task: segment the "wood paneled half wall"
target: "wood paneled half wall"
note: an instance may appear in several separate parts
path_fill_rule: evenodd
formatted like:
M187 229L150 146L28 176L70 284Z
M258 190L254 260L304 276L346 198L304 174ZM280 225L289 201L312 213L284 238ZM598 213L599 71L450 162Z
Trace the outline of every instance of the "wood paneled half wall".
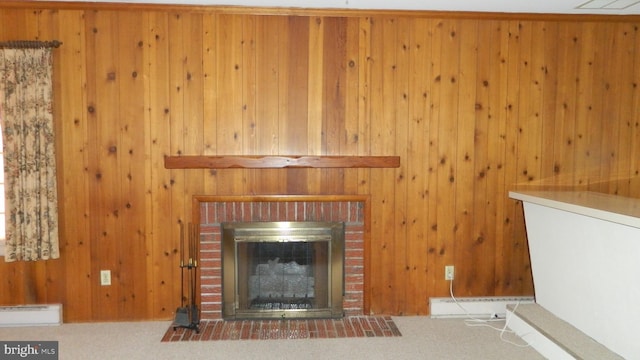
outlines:
M0 263L0 304L63 303L65 322L170 319L180 303L179 222L191 222L193 195L367 195L371 198L369 295L371 313L396 315L429 314L428 297L449 296L449 283L444 280L444 265L456 265L454 288L456 296L530 295L534 293L521 205L506 195L514 187L578 188L632 196L640 195L640 18L409 12L376 12L172 6L114 5L9 1L0 3L0 40L59 40L64 44L55 51L55 109L59 171L61 258L44 262ZM232 168L166 169L163 163L168 156L278 157L400 157L399 167L365 168ZM112 271L112 286L100 286L100 273L104 268Z

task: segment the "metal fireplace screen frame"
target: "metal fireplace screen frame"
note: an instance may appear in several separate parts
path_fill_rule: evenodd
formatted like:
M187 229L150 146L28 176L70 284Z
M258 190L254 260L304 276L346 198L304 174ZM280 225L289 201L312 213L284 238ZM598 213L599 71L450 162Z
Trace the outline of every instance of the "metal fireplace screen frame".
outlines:
M222 314L225 319L320 318L343 318L345 226L343 222L322 222L302 221L300 222L238 222L222 223ZM283 273L296 274L299 269L314 266L309 271L313 274L311 287L313 296L309 298L301 295L289 294L273 295L280 300L260 299L250 299L251 287L250 283L261 271L261 267L265 272L276 266ZM302 265L294 262L280 263L278 258L269 259L268 264L241 264L240 259L246 260L253 256L247 253L266 243L268 245L299 246L308 248L312 258L310 264ZM272 306L275 301L278 305Z

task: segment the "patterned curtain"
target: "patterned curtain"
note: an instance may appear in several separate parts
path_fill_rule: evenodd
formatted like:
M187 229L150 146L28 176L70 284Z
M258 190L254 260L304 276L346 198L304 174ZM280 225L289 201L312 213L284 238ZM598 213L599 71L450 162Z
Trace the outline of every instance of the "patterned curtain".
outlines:
M52 110L52 50L48 48L23 48L21 49L0 49L0 89L2 108L2 132L4 147L5 188L6 210L6 239L5 262L54 259L59 257L57 196L54 129Z

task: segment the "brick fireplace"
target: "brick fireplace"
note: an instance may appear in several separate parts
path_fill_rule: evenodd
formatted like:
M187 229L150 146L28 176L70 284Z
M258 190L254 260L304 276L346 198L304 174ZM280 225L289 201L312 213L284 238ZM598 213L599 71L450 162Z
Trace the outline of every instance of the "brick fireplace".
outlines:
M200 273L200 304L202 320L222 319L222 238L221 223L230 222L275 221L306 221L345 222L344 294L342 303L345 316L365 315L365 225L368 209L368 196L248 196L238 197L196 196L194 200L194 219L200 223L199 269Z

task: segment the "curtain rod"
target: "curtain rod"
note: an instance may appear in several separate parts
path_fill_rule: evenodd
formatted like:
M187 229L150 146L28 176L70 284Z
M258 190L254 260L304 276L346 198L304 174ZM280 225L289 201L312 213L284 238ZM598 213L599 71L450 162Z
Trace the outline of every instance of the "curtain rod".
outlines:
M16 49L25 48L58 48L63 43L57 40L49 41L41 41L33 40L35 41L27 40L18 40L16 41L12 41L0 42L0 48L12 48Z

